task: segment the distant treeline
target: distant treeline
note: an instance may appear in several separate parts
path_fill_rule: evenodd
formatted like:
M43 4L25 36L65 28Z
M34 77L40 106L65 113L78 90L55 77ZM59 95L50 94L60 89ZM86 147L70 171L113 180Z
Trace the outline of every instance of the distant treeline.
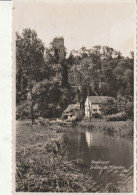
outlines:
M130 53L130 57L126 57L122 56L121 52L117 51L107 46L102 46L98 45L86 50L86 46L78 50L73 50L66 58L67 50L68 49L64 48L64 59L60 61L59 50L54 45L52 41L48 47L45 47L44 43L38 37L36 31L29 29L24 29L21 35L17 32L16 35L16 90L17 118L31 118L33 123L38 116L40 116L49 118L60 117L63 111L69 104L73 103L80 102L82 110L84 107L84 103L87 96L88 95L110 96L115 98L115 102L108 104L108 107L113 108L108 114L115 114L121 112L128 112L129 118L133 116L133 84L134 52Z

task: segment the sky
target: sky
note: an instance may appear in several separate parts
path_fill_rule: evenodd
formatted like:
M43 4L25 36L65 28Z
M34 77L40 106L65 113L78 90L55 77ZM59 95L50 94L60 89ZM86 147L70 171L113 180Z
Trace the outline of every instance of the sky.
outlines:
M135 3L131 0L130 3L126 1L115 1L117 0L102 3L89 1L81 2L74 1L72 2L62 2L56 1L52 2L40 0L15 0L13 9L14 17L13 24L14 28L14 32L17 31L21 33L24 28L30 28L36 30L38 36L45 44L45 46L49 46L49 43L57 36L63 36L64 38L65 46L69 52L74 49L77 50L84 46L88 48L91 48L96 45L108 46L122 52L123 56L129 56L130 51L134 51L134 40L135 18Z

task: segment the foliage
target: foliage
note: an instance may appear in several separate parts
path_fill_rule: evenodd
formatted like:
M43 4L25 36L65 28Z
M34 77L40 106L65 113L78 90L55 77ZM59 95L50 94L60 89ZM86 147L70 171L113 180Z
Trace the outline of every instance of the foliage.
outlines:
M107 121L123 121L127 120L127 113L123 112L120 112L120 113L109 115L106 117Z
M30 111L30 104L29 106L28 101L24 101L22 104L17 106L16 111L16 119L18 120L19 119L23 119L21 120L26 119L30 119L31 118Z
M101 105L101 110L104 115L111 115L117 113L117 103L115 99L114 98L110 98L109 96L108 100Z
M92 114L92 117L95 118L102 118L102 116L100 114L96 113Z
M32 120L40 116L50 118L55 117L59 117L69 104L73 103L80 102L81 107L84 111L84 105L87 95L98 96L108 96L112 97L113 101L107 103L104 107L102 105L102 110L105 115L115 114L119 112L127 112L128 118L133 118L133 108L130 102L133 102L133 71L134 56L132 51L130 57L123 57L121 53L107 46L103 46L97 45L88 50L85 46L78 50L72 50L67 58L66 55L66 49L64 46L64 59L60 61L59 50L54 45L52 41L48 47L45 47L43 42L38 37L36 31L29 29L24 29L21 35L16 32L16 60L17 64L16 79L16 98L17 106L21 106L24 102L29 101L30 109L30 113ZM18 114L18 119L23 117ZM28 100L28 94L30 98Z
M29 29L24 29L21 36L19 33L16 33L16 51L17 71L17 77L16 81L17 83L17 103L19 103L19 104L26 99L25 97L27 96L26 91L29 91L30 95L31 103L31 112L32 124L34 121L34 109L33 111L34 102L32 94L32 88L35 82L39 81L39 79L42 75L41 71L44 65L44 52L45 48L43 42L37 37L37 33L33 30Z
M133 120L134 112L133 102L128 102L126 106L125 105L125 110L127 114L127 117Z
M16 33L16 51L17 71L17 80L16 78L17 86L17 96L20 91L20 93L24 93L26 92L25 88L27 88L29 91L30 85L33 83L29 83L33 80L35 81L39 81L39 80L42 75L42 69L44 66L44 49L45 51L44 45L41 40L37 37L37 33L33 30L28 29L24 29L21 36L19 33Z
M95 120L97 121L92 121L91 123L93 132L95 129L95 131L100 132L107 134L111 136L115 136L118 137L116 136L123 138L132 138L133 136L133 127L134 129L133 125L134 125L132 120L122 121L107 121L104 119L99 120L101 119L96 120L98 119Z

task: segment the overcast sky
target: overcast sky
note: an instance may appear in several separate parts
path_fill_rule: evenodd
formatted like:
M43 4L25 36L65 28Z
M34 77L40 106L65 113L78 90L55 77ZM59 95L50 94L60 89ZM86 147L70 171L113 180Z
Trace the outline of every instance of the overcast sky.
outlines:
M96 3L90 2L84 3L80 2L74 3L54 3L49 3L45 1L36 0L30 1L16 0L13 10L14 10L16 21L14 18L15 31L22 32L23 28L30 28L36 30L39 38L42 39L46 46L48 46L55 36L64 36L65 45L68 50L68 52L73 49L79 49L83 46L90 48L96 45L107 45L113 48L122 52L125 56L129 55L129 52L134 50L134 39L135 17L135 5L132 0L130 3L118 3L114 0L113 3Z

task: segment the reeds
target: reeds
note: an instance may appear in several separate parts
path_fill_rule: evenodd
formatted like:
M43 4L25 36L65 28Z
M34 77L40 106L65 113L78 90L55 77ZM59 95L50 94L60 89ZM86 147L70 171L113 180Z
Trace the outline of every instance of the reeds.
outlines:
M133 138L133 121L130 120L126 121L109 121L101 120L103 121L96 122L92 122L92 130L98 131L109 135L111 136L115 136L123 138Z

